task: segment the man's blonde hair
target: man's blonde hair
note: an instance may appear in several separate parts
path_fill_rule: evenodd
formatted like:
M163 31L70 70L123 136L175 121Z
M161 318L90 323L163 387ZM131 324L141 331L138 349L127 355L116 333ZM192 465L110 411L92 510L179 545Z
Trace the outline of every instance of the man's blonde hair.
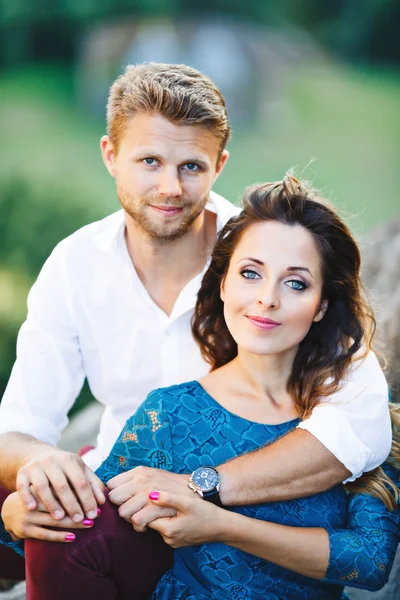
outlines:
M208 129L218 140L220 145L220 156L226 145L230 136L230 129L225 102L221 92L209 78L197 70L185 65L164 64L151 62L137 65L128 65L123 74L119 76L111 87L107 105L107 128L109 137L117 152L128 121L137 113L159 114L173 123L184 125L198 125Z

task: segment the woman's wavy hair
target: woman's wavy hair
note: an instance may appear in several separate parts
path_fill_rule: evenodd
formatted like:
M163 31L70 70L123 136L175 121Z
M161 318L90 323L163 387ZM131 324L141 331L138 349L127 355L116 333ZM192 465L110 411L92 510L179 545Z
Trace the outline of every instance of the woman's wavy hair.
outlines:
M220 233L213 251L210 265L204 276L198 296L192 321L193 334L199 345L203 358L210 364L213 371L237 357L237 345L225 324L223 303L220 297L220 288L228 270L231 257L243 235L252 225L267 221L275 221L291 226L302 226L311 234L320 256L323 281L321 302L327 300L327 309L321 321L313 323L308 333L299 345L288 384L288 390L291 394L300 418L306 419L322 398L332 395L338 390L353 360L364 358L371 348L375 327L374 314L364 298L364 292L360 276L361 258L358 246L349 229L328 202L288 173L282 181L253 185L246 189L243 196L243 210L238 216L231 218ZM390 480L381 472L378 478L386 480L378 485L380 491L377 495L385 501L387 494L382 493ZM376 486L365 482L365 489L372 493ZM392 502L387 505L394 508L395 499L391 493Z

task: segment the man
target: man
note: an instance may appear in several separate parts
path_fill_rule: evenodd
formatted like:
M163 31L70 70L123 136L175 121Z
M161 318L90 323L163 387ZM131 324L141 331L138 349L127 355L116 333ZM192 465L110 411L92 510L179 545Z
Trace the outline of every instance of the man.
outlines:
M57 521L67 513L78 526L85 518L93 519L104 498L102 486L92 471L107 455L127 417L132 414L151 389L201 377L208 370L191 335L190 320L200 282L218 230L238 210L210 190L229 157L226 148L230 133L225 103L219 91L207 77L187 66L151 64L128 67L111 88L107 110L108 134L101 139L102 158L114 180L123 211L83 228L59 244L47 261L29 295L28 316L18 337L17 358L0 410L1 484L11 490L17 488L24 510L34 513L39 499ZM349 375L347 384L328 401L320 405L296 430L270 446L222 465L219 470L222 504L243 504L299 497L322 491L341 481L354 478L380 464L389 452L391 437L386 382L372 352ZM119 513L142 532L150 521L168 512L147 500L151 490L190 492L187 477L141 467L112 480L110 499L120 506ZM106 406L96 448L83 459L54 447L67 421L67 413L77 397L86 376L94 396ZM15 537L37 537L61 541L60 533L24 519L24 527L12 521L5 525Z

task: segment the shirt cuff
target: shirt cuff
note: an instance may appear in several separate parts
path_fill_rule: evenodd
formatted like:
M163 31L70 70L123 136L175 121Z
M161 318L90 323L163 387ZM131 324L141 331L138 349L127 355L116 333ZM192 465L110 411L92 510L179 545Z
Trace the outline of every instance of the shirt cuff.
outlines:
M327 403L316 407L309 418L299 424L297 427L308 431L324 445L353 475L342 483L353 481L363 473L367 464L373 461L374 457L370 449L361 442L355 433L349 422L340 410L334 406Z

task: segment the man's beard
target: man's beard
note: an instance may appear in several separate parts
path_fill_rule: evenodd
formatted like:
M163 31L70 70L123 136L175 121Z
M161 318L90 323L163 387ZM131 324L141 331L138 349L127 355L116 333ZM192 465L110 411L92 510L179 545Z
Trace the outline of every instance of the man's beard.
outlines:
M137 200L119 186L117 186L117 195L122 207L130 216L146 235L152 238L165 241L171 241L185 235L189 230L191 226L204 210L208 197L194 204L188 203L183 197L178 203L174 200L169 200L152 198L150 201L145 198ZM182 221L177 221L174 223L161 225L148 218L145 213L144 208L151 205L167 205L171 207L175 206L183 209L186 214ZM186 207L190 207L189 212Z

